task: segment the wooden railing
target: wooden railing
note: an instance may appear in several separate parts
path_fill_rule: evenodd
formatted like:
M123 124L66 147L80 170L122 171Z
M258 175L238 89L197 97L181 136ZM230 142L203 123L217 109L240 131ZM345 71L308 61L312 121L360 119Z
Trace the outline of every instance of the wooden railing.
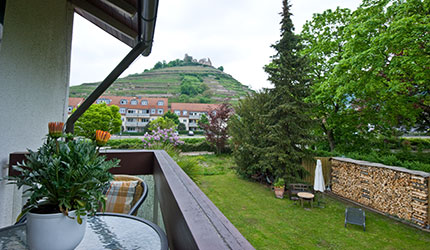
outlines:
M127 150L116 150L103 153L110 159L115 158L121 160L119 168L114 168L111 172L115 174L120 174L141 175L150 174L154 176L156 197L158 197L165 228L169 243L169 249L254 249L251 245L219 210L173 160L165 151ZM10 156L10 164L9 171L10 175L14 175L19 174L11 168L11 166L25 159L24 153L12 153Z

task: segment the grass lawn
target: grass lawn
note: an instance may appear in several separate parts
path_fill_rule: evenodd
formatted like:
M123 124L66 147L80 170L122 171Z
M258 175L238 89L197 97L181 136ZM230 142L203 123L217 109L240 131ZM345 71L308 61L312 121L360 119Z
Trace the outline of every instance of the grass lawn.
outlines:
M232 170L234 163L230 156L196 156L202 166L201 176L199 178L199 186L203 191L256 249L316 249L320 248L327 249L430 249L430 234L400 223L381 215L366 211L366 232L359 226L348 224L348 228L344 228L344 212L347 205L334 199L327 197L325 208L314 208L310 210L303 209L300 204L294 205L294 202L287 199L276 199L273 192L268 188L260 184L241 179Z

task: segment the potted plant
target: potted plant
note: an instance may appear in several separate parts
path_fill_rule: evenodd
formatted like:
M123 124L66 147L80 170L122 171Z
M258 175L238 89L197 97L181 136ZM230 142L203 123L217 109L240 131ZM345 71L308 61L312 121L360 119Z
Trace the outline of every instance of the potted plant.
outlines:
M283 178L277 178L276 183L275 181L274 186L275 194L276 198L278 198L282 199L284 195L285 187L285 182Z
M25 191L31 194L20 215L18 220L25 214L27 218L27 243L30 249L74 249L81 241L85 232L87 215L93 215L101 204L104 208L105 198L103 190L112 177L108 170L113 167L118 166L118 161L107 161L104 156L99 156L98 147L106 143L110 136L109 132L97 131L96 142L85 139L74 139L70 136L64 136L62 132L63 123L49 123L49 134L46 141L37 151L29 151L25 161L13 167L21 174L15 177L8 178L19 187L25 186L29 187Z

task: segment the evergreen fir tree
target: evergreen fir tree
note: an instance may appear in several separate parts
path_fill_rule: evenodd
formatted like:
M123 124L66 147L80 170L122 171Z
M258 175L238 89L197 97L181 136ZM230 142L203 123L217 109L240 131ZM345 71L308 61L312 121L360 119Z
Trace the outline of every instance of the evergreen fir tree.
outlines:
M270 157L266 157L273 169L272 174L278 177L283 177L289 182L299 180L305 175L305 171L301 164L302 159L309 156L309 152L305 148L310 144L312 119L310 117L310 106L304 101L308 95L309 87L309 83L306 77L307 62L305 58L299 55L300 48L299 41L299 37L294 34L294 27L291 19L290 6L287 0L283 0L283 6L281 26L281 40L272 46L277 52L270 64L265 66L265 70L269 75L269 80L273 83L275 88L270 90L271 98L269 113L268 114L266 123L269 128L268 140L272 143L266 150Z

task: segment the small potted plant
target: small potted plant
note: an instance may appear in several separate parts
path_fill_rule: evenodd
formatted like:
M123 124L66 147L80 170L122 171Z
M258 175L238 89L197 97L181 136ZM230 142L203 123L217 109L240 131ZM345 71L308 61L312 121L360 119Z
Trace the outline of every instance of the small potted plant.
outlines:
M285 187L285 182L283 178L277 178L276 183L275 181L274 186L275 194L276 198L282 199L284 195Z
M27 186L26 192L31 194L18 219L25 215L27 219L27 243L30 249L74 249L80 242L84 236L86 225L86 216L95 214L100 205L104 206L106 199L103 190L112 177L108 170L113 167L118 166L118 161L107 161L104 156L100 156L98 152L99 147L108 141L110 136L109 132L97 131L96 136L96 142L86 139L74 139L70 136L64 136L62 132L63 123L49 123L49 134L45 143L36 151L29 151L25 161L13 167L21 174L15 177L9 177L10 183L15 183L18 187Z

